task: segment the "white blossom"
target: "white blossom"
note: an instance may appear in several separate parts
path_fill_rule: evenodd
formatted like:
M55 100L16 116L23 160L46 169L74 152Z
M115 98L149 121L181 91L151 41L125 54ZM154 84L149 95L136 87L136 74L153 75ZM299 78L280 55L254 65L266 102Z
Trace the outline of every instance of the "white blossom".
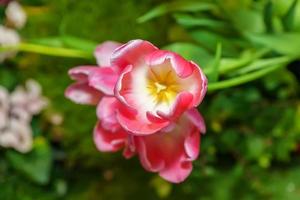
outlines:
M8 28L2 25L0 25L0 47L7 46L15 46L19 44L20 42L20 38L18 34L15 30ZM0 52L0 62L3 62L5 59L10 58L15 56L16 52L14 51L6 51L4 52Z
M27 19L27 16L21 5L16 1L13 1L9 3L8 6L5 11L7 19L13 26L19 29L24 27L25 24Z
M40 85L36 82L32 80L27 80L25 88L20 86L18 87L10 94L8 92L5 88L0 86L0 146L7 148L13 148L18 151L24 153L29 152L32 148L32 131L30 125L32 118L32 116L38 114L47 104L47 100L41 96L41 89Z

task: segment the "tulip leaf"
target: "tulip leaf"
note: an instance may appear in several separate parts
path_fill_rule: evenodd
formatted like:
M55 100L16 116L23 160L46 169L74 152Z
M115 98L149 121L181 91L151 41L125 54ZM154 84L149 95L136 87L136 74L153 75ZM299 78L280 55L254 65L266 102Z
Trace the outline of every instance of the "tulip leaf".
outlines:
M293 2L285 14L282 19L282 23L285 30L287 31L291 31L294 27L294 22L296 10L296 5L297 7L298 0L294 0Z
M173 43L173 44L166 46L164 49L172 51L177 53L183 56L185 59L194 61L195 62L200 65L204 68L209 65L209 64L212 60L213 59L211 54L210 54L204 49L199 46L193 44L187 43Z
M222 45L223 44L219 43L217 45L214 61L212 65L211 64L211 69L212 69L210 74L208 75L208 79L210 83L216 82L218 80L219 74L219 70L220 62L222 54Z
M47 45L53 47L63 47L64 45L60 37L46 37L44 38L33 39L29 40L29 41L33 43L43 45Z
M265 28L264 21L262 14L258 11L257 10L253 10L242 8L244 9L239 9L235 11L232 11L229 15L230 19L233 23L233 26L241 33L247 32L256 33L261 33L265 32Z
M188 27L199 26L204 27L221 29L225 29L226 25L224 22L212 19L200 17L196 18L186 14L175 14L173 15L178 24Z
M208 49L209 51L214 52L215 52L215 48L220 41L222 44L222 52L224 56L235 56L239 53L237 48L238 44L238 41L230 38L228 38L220 34L210 31L197 30L192 32L191 33L192 38L196 40L200 45Z
M46 138L39 137L34 140L34 146L32 151L26 154L22 154L12 150L7 152L6 156L9 160L11 164L17 171L31 179L33 181L39 184L47 184L49 180L52 163L52 154L51 149L48 143L45 139Z
M171 12L180 11L194 12L203 11L212 10L216 8L216 6L210 3L193 1L174 1L176 2L162 4L156 7L137 19L138 23L143 23L152 19L166 14Z
M285 55L295 56L299 56L300 54L300 33L282 33L278 34L271 34L273 35L267 34L247 34L248 39L253 42L259 45L261 45L267 48L269 48L277 52L278 53Z
M273 24L273 4L271 0L269 0L266 4L264 8L264 21L267 32L272 33L274 31Z
M93 41L88 40L79 38L72 36L66 35L62 35L61 38L64 44L68 47L75 48L75 49L87 51L92 52L94 51L97 45L97 43Z
M277 64L273 65L273 64L270 66L268 66L262 69L236 77L229 79L216 82L208 85L208 91L213 91L217 90L231 87L235 86L251 81L255 80L264 76L272 72L285 66L284 64Z

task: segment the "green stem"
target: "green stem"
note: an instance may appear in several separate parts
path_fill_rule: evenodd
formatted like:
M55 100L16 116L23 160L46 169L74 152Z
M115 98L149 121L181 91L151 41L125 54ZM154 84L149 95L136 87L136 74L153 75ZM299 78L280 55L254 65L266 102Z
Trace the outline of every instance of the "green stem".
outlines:
M213 91L230 87L236 86L247 82L252 81L261 77L267 74L280 68L286 66L283 64L278 64L280 65L275 65L270 67L261 69L261 70L250 73L245 75L227 80L221 81L216 83L208 84L208 91Z
M287 56L284 56L276 58L271 58L258 60L253 63L250 65L246 67L242 68L236 72L234 72L234 74L239 75L245 74L255 70L257 70L273 65L281 64L285 64L289 62L291 59L292 58Z
M88 52L80 50L72 49L68 48L54 47L45 46L37 44L19 43L21 44L19 44L15 46L6 46L0 47L0 52L3 51L8 51L13 50L27 52L35 53L52 56L66 57L75 58L82 58L89 59L93 58L92 52Z

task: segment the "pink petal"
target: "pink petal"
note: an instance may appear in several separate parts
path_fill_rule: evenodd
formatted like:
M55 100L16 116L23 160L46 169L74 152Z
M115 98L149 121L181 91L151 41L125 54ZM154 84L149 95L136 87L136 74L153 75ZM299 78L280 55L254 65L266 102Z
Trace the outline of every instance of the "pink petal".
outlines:
M141 163L146 170L154 172L158 172L161 177L169 181L174 183L178 183L184 181L192 171L192 161L196 159L199 155L200 135L198 128L187 116L187 113L178 120L176 124L174 123L160 131L150 135L144 136L135 136L135 141L137 150Z
M116 115L116 110L118 107L119 102L118 102L116 98L112 97L103 97L99 103L97 107L97 115L101 123L103 128L108 130L115 131L120 128L120 126L117 120Z
M104 94L109 95L113 95L114 93L114 88L117 82L118 78L119 75L110 67L101 67L103 68L98 68L94 73L89 76L89 85L103 92Z
M136 148L133 140L133 136L128 134L127 140L125 146L125 147L123 151L123 156L127 159L131 158L133 156L136 154Z
M169 63L176 73L180 81L180 85L184 88L184 90L189 92L194 95L193 104L194 106L198 106L201 102L206 94L207 86L207 80L204 74L199 66L192 61L188 61L183 58L179 55L175 53L168 51L158 50L153 52L146 56L145 60L146 64L152 67L166 63L167 64Z
M159 175L166 180L173 183L180 183L184 181L190 174L193 168L192 163L188 161L185 161L186 158L183 156L179 158L179 160L173 163L170 166L159 172Z
M132 69L132 66L128 66L123 72L120 76L115 88L115 95L122 104L119 108L117 114L117 118L120 124L124 129L133 133L137 135L144 135L153 133L161 129L170 123L165 120L161 120L151 121L152 118L144 112L147 108L145 102L140 100L144 97L142 97L142 93L136 93L136 96L131 96L130 88L131 82L130 70ZM136 102L140 102L140 105L136 104ZM146 117L150 117L150 121L148 118ZM145 101L148 103L150 102Z
M188 92L181 92L176 98L175 102L168 113L164 113L160 111L157 112L157 114L163 118L173 121L182 115L182 113L189 109L194 105L192 105L193 99L193 95Z
M102 96L100 92L95 89L91 87L85 82L81 83L75 83L71 85L67 88L65 92L65 96L76 103L81 104L83 104L96 105L99 101L101 97Z
M94 54L94 55L96 58L97 64L100 66L111 66L110 60L111 58L111 56L115 50L116 49L123 44L117 42L111 41L106 41L96 47Z
M127 110L123 108L124 109L121 109L117 110L117 117L118 121L123 128L128 131L133 133L135 135L146 135L154 133L160 130L168 125L169 123L168 121L160 122L162 123L156 122L158 123L151 122L139 115L130 114L130 110Z
M125 68L126 66L144 62L144 57L148 54L158 49L154 45L147 41L141 40L132 40L127 43L116 49L112 55L111 62L111 64L120 67L121 70Z
M195 126L194 130L190 130L192 131L187 135L185 139L184 144L185 151L187 155L191 160L195 160L198 156L199 155L200 141L200 136L199 131Z
M194 70L192 74L188 79L187 81L188 83L186 84L193 83L194 83L195 88L191 89L191 94L192 92L194 96L194 100L193 103L196 108L202 101L207 91L207 86L208 82L206 77L201 69L198 65L191 61L190 63L194 66Z
M189 62L183 58L179 55L173 52L162 50L156 50L146 56L145 60L146 64L150 66L163 64L165 61L169 60L173 68L178 76L182 78L185 78L189 76L193 73L194 69L194 66Z
M157 156L153 152L154 149L148 147L148 145L151 145L151 142L150 144L148 143L147 145L147 138L143 137L136 137L136 143L138 150L140 161L143 167L147 170L153 172L157 172L164 168L165 163L164 162L164 161Z
M193 108L191 109L187 111L186 110L186 114L189 119L200 131L201 133L205 133L206 131L206 127L205 122L202 116L198 111L196 108Z
M125 144L127 139L128 135L123 129L119 129L118 131L114 132L109 131L102 128L100 123L98 123L95 128L94 131L94 141L99 151L106 152L114 152L119 150L124 147Z
M82 82L86 82L89 76L89 75L93 74L97 69L98 71L98 67L94 66L78 66L80 67L75 67L71 69L70 69L68 73L70 77L74 80L76 80Z

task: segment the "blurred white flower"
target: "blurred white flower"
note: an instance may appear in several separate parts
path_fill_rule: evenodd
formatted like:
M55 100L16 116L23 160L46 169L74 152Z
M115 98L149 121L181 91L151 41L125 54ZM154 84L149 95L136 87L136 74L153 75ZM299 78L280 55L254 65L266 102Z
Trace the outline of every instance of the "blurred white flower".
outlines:
M11 147L20 152L23 153L29 152L32 148L33 139L32 138L32 131L30 127L30 124L22 122L17 119L11 118L8 123L6 128L0 133L0 145L6 148L7 148Z
M27 80L25 88L20 86L15 89L10 95L5 88L0 86L0 146L7 148L13 148L18 151L24 153L29 152L32 148L32 131L30 127L32 116L38 114L47 104L47 100L43 97L41 93L41 89L40 85L36 82L32 80Z
M19 29L23 28L26 22L27 18L27 16L21 5L16 1L13 1L9 3L5 11L8 22L14 26L15 27Z
M5 87L0 86L0 130L5 127L5 126L7 123L7 115L9 107L9 96L8 92Z
M0 25L0 47L7 46L14 46L19 44L20 42L20 38L18 34L15 30L8 28L2 25ZM3 62L5 59L10 58L15 56L16 52L14 51L7 51L5 52L0 52L0 62Z
M53 115L52 113L50 117L50 121L53 125L57 125L57 126L62 124L64 119L62 115L59 113L53 113Z

